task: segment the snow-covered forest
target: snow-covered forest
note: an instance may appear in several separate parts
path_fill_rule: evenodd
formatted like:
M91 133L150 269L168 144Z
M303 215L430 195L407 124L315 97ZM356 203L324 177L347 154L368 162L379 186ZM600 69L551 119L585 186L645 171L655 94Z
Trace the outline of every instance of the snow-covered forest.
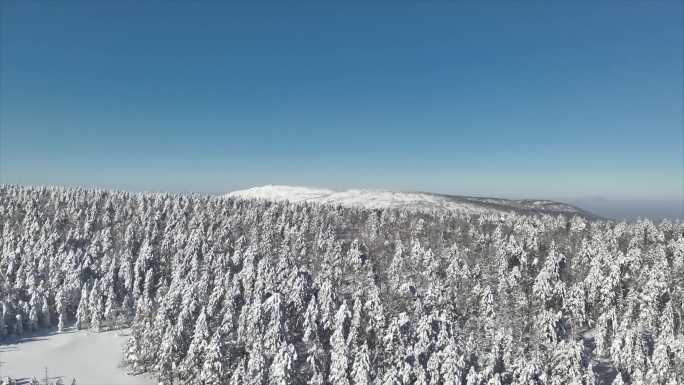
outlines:
M0 340L44 328L62 329L69 326L96 331L130 325L131 337L121 357L132 373L153 373L162 384L319 384L354 385L635 384L684 384L684 223L590 221L577 217L499 213L468 214L449 211L411 212L394 209L367 209L317 204L274 202L201 195L135 194L116 191L0 185Z

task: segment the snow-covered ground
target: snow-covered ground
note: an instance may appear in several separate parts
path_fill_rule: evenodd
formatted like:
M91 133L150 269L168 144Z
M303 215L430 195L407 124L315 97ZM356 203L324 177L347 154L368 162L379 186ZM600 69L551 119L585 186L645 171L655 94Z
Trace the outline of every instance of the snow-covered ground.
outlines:
M143 376L131 376L126 374L125 368L120 367L122 355L122 348L127 339L127 330L120 330L97 333L86 331L80 331L70 330L63 333L44 333L31 335L20 340L0 345L1 376L9 376L18 380L25 379L21 383L34 377L42 381L47 366L49 378L53 381L60 377L68 385L75 378L78 385L150 385L156 382L150 378Z
M324 189L290 186L267 185L228 193L227 197L237 197L247 199L260 199L278 201L303 202L311 202L327 204L337 204L348 207L383 208L397 208L430 210L439 209L446 209L458 211L479 212L484 210L476 205L463 202L457 202L441 196L423 193L394 192L385 190L368 190L354 189L340 192Z
M355 189L344 191L335 191L327 189L277 185L267 185L227 193L227 197L276 201L305 202L340 205L348 207L361 207L373 209L382 208L400 208L410 210L447 210L477 214L485 212L533 212L553 214L579 214L585 216L593 215L568 204L545 200L516 200L493 198L458 196L417 192L398 192L383 190L367 190Z

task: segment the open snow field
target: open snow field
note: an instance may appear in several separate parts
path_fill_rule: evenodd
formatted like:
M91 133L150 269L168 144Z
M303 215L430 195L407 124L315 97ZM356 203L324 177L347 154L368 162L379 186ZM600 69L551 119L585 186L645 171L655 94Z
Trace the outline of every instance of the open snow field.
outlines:
M48 367L48 375L51 381L56 381L60 376L66 385L71 384L72 378L76 379L78 385L150 385L157 382L148 377L140 376L128 376L124 368L119 367L122 355L122 348L126 341L128 330L120 330L97 333L86 331L69 330L59 334L54 332L31 335L16 341L0 345L0 361L3 362L0 375L7 376L20 380L19 383L27 383L33 376L42 381L45 375L45 367Z

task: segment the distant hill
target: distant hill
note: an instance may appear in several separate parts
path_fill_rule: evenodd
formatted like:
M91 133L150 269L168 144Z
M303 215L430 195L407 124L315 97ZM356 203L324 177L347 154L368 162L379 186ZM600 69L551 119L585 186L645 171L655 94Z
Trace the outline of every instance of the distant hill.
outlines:
M226 196L247 199L260 199L274 201L305 202L339 205L350 207L381 208L401 208L422 211L447 210L474 213L497 212L514 212L523 214L578 215L589 219L598 218L594 214L569 204L547 200L515 200L496 198L474 197L449 195L420 192L398 192L383 190L371 190L355 189L344 191L335 191L326 189L278 185L267 185L228 193Z

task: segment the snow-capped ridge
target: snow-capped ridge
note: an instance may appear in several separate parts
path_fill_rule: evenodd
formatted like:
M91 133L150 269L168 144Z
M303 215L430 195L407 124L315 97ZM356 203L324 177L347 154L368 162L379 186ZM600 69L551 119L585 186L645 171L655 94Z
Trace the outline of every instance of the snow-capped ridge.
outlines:
M398 208L410 210L422 210L426 211L445 210L473 213L496 212L511 212L578 215L589 217L593 215L572 205L548 200L514 200L498 198L490 198L458 196L420 192L398 192L387 190L353 189L342 191L336 191L328 189L281 185L266 185L232 192L224 195L229 198L252 199L259 199L273 201L304 202L341 205L347 207L360 207L373 209L386 208Z

